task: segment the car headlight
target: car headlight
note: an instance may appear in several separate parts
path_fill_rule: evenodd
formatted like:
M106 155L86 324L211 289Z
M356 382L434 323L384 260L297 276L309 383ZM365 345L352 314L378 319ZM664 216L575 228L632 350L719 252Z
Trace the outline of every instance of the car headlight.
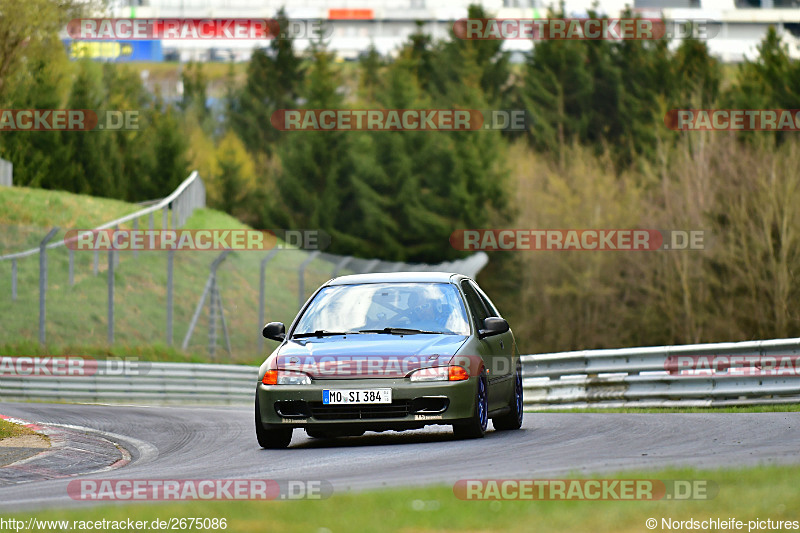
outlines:
M302 372L279 370L268 370L262 379L262 383L266 385L311 385L311 380L310 376Z
M426 368L421 368L413 372L410 376L410 381L416 382L444 381L448 380L448 367L424 367Z
M450 381L459 381L468 379L469 375L464 367L457 365L451 365L446 367L428 367L419 369L413 372L410 376L410 381L415 382Z

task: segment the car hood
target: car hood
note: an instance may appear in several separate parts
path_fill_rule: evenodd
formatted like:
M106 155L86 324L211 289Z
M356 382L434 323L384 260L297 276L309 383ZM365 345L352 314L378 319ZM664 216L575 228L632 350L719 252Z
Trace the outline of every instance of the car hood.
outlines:
M373 334L354 335L290 340L284 344L271 356L270 367L285 370L295 370L304 372L316 379L396 378L405 376L411 371L421 367L445 366L469 337L460 335L427 334L405 335Z

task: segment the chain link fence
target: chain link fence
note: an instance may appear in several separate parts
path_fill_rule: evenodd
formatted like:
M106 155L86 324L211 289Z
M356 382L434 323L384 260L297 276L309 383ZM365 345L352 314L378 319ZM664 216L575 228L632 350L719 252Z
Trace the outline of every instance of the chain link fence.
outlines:
M65 245L65 237L71 234L66 228L54 228L44 235L41 228L14 226L0 236L0 250L32 248L0 256L0 300L7 303L0 307L0 345L17 345L22 340L38 339L41 346L115 346L128 347L160 345L178 348L190 353L206 353L213 361L249 361L260 357L265 348L261 330L265 322L277 320L289 323L305 301L319 285L335 276L356 273L412 271L452 271L475 277L489 260L482 252L459 260L437 264L401 263L351 257L284 247L260 251L77 251ZM232 223L207 210L191 219L196 210L205 207L205 187L195 171L171 196L104 225L96 229L196 229Z

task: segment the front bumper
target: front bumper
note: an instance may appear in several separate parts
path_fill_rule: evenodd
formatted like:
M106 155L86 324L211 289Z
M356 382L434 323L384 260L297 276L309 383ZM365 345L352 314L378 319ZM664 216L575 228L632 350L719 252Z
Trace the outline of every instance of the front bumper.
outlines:
M350 430L365 430L412 429L434 424L450 424L471 417L474 411L477 377L462 381L410 382L407 378L394 379L316 380L310 385L266 385L259 383L257 389L262 423L268 426L276 426L300 428L320 428ZM322 405L323 389L372 389L377 388L392 388L392 404Z

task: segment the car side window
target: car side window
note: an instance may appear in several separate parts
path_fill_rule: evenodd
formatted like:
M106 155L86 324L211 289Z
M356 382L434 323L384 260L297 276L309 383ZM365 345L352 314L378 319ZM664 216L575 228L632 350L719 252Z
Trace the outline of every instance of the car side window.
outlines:
M482 290L476 286L476 291L488 312L489 312L489 316L498 317L502 317L502 316L497 309Z
M466 280L461 282L462 291L464 292L470 312L478 328L483 328L483 320L490 315L473 286Z

